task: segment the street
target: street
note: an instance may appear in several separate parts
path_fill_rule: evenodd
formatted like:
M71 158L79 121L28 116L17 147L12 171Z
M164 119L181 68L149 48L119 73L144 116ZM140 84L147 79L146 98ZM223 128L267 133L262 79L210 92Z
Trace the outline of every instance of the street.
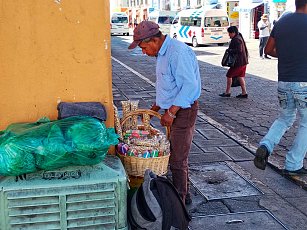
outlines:
M232 88L231 98L221 98L217 95L225 91L227 68L221 67L220 62L227 45L220 47L215 45L193 48L198 58L202 80L202 94L199 99L200 105L200 111L196 126L196 131L189 160L190 166L190 177L193 203L188 208L193 218L190 229L305 229L307 222L306 185L307 177L291 178L292 181L280 175L280 171L283 167L285 153L292 142L296 130L292 127L286 134L270 158L270 166L264 171L256 169L253 164L253 154L260 140L266 133L278 114L277 85L277 59L263 60L259 58L258 49L258 40L248 40L247 45L250 57L246 77L247 90L249 95L249 99L238 99L234 97L241 92L240 88ZM115 105L120 108L120 101L129 99L134 100L140 100L139 108L149 108L155 97L154 83L155 79L155 59L142 54L139 48L131 51L127 49L132 36L112 36L113 93Z

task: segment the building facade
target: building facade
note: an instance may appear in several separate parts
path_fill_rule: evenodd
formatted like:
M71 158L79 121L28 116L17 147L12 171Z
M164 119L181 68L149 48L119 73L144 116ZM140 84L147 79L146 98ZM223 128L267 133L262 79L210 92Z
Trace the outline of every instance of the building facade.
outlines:
M199 8L203 6L216 4L227 11L231 25L238 26L240 31L246 39L254 38L258 38L259 32L257 24L261 16L265 13L269 15L269 21L272 23L280 17L284 11L290 10L294 10L295 6L294 5L295 0L116 0L114 1L109 1L114 5L114 9L121 10L122 12L126 12L129 16L129 20L132 26L133 26L148 18L149 13L155 10L164 10L179 11L184 9Z
M259 38L259 31L256 24L260 21L261 17L264 13L269 15L269 20L271 24L275 21L281 16L283 12L293 7L295 0L239 0L239 5L232 10L239 12L239 29L242 34L246 39L255 38Z
M218 0L116 0L114 1L110 1L110 8L111 12L126 12L129 17L129 21L132 26L141 22L142 21L147 19L150 12L155 11L153 10L179 11L183 9L199 8L205 5L216 4L218 3Z

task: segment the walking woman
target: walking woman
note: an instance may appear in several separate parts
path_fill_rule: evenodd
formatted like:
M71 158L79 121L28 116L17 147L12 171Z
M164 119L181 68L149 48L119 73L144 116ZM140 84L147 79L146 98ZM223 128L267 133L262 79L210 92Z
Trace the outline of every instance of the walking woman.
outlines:
M244 78L245 78L246 67L248 63L248 51L244 40L241 33L239 33L238 29L236 26L232 26L227 29L229 36L231 39L231 41L228 49L229 53L234 54L236 57L236 61L234 67L230 67L226 75L227 79L226 93L219 94L219 96L224 97L229 97L231 96L231 92L230 92L233 79L231 78L238 77L239 82L241 87L242 93L236 96L236 98L247 98L248 96L246 89L246 86Z

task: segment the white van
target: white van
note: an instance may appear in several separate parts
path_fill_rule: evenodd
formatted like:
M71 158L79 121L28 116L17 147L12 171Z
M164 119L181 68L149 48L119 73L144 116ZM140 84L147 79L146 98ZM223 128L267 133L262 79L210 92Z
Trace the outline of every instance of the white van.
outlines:
M229 26L229 19L226 11L219 9L190 9L181 11L177 14L171 26L170 32L170 36L179 40L186 43L191 43L195 48L200 44L217 44L221 46L226 43L229 42L229 38L227 30Z
M126 13L116 12L117 13L112 13L111 18L111 35L114 34L118 34L129 35L129 26L128 17Z
M149 12L148 20L151 21L152 21L158 24L160 28L160 31L164 34L169 34L171 25L173 20L175 17L177 12L175 11L157 11L157 10L150 13Z

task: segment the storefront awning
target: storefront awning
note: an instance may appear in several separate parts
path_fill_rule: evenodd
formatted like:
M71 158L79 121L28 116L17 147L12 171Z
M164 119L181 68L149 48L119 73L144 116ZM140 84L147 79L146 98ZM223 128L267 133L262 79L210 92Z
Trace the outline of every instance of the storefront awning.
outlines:
M233 8L233 11L240 12L245 12L249 13L250 12L255 8L264 3L262 2L258 3L251 3L247 5L243 6L238 6Z

